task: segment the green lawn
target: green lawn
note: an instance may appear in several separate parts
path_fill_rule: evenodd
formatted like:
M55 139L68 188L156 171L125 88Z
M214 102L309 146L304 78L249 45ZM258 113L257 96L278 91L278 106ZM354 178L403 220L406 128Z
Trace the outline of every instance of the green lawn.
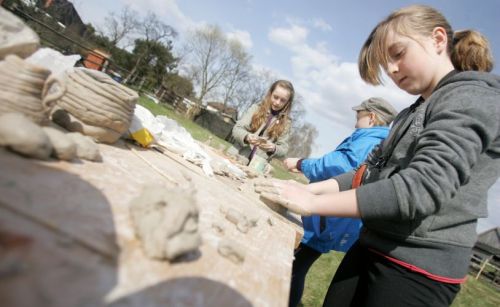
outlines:
M331 251L330 253L322 255L313 265L307 275L304 292L302 299L302 306L322 306L324 296L325 296L336 269L340 263L345 253Z
M322 306L323 299L336 269L343 257L344 253L332 252L322 255L314 264L311 268L306 278L306 283L304 293L302 300L302 305L307 307ZM493 307L500 306L500 288L493 285L488 281L483 279L475 280L474 276L469 275L466 283L462 285L462 288L458 295L453 302L452 307Z
M481 278L480 277L477 281L473 275L469 275L467 282L463 286L457 297L452 305L454 307L467 307L471 306L478 307L500 306L500 288L491 284L488 280Z

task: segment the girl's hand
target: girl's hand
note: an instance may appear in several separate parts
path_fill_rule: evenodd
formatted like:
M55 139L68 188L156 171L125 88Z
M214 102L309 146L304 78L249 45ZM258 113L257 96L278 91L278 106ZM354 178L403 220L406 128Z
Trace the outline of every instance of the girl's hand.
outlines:
M276 145L274 143L267 141L269 142L262 143L258 145L263 151L270 152L274 152L276 149Z
M312 213L310 209L312 200L314 195L312 194L305 188L306 186L291 180L286 181L273 179L274 180L260 180L255 183L255 190L257 193L261 193L261 198L281 205L293 212L305 216L310 216Z
M248 144L253 145L255 145L259 143L259 137L257 135L250 133L245 136L245 140Z

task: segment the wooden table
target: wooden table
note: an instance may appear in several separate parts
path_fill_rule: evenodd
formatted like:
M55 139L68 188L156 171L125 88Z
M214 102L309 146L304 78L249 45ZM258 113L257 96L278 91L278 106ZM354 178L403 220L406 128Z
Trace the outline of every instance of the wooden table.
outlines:
M220 177L206 177L200 168L173 154L166 155L152 150L140 149L121 142L113 146L99 145L104 161L100 163L85 161L40 161L27 159L0 148L0 300L2 306L277 306L287 306L294 247L301 234L301 228L267 207L253 191L251 179L240 182ZM140 192L143 186L151 183L173 185L173 181L180 185L193 184L198 191L196 195L200 212L199 225L203 243L197 252L172 263L150 259L143 253L140 243L136 238L129 214L129 204ZM230 239L242 245L246 251L244 262L238 265L216 252L219 240ZM235 225L225 219L221 210L233 208L250 217L258 217L257 226L244 233L237 230ZM215 225L223 228L222 234Z

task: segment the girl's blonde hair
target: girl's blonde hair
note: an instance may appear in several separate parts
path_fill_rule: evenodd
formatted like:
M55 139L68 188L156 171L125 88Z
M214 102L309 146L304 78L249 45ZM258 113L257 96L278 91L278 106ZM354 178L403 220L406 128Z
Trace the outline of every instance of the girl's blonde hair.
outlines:
M295 93L292 83L286 80L277 80L272 84L260 105L258 110L253 114L249 132L256 132L259 128L267 119L271 110L272 101L271 96L274 90L279 86L285 88L289 93L289 97L288 101L279 113L277 119L272 126L268 128L268 134L273 141L276 141L289 127L291 123L289 116L290 114Z
M493 62L488 42L479 32L473 31L463 31L459 32L454 36L451 26L443 15L438 11L431 7L423 5L413 5L398 10L389 15L386 19L382 21L374 28L362 48L358 60L359 71L362 79L371 84L377 85L382 83L381 72L381 67L386 68L389 60L389 56L386 44L388 34L392 32L415 39L413 35L430 36L436 27L442 27L446 32L448 40L447 52L451 59L454 66L457 70L469 70L490 71L493 66Z

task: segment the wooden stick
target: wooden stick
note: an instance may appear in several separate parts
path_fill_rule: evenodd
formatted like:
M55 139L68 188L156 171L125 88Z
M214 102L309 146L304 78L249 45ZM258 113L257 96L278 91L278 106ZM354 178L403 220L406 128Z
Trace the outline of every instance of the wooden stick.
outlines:
M493 256L491 256L487 258L482 265L478 273L475 278L477 280L488 263L490 259L492 259Z
M174 179L168 175L158 168L145 158L138 153L136 149L129 145L130 144L125 143L126 146L138 157L142 160L155 171L162 176L171 182L176 185L179 185L179 183Z

